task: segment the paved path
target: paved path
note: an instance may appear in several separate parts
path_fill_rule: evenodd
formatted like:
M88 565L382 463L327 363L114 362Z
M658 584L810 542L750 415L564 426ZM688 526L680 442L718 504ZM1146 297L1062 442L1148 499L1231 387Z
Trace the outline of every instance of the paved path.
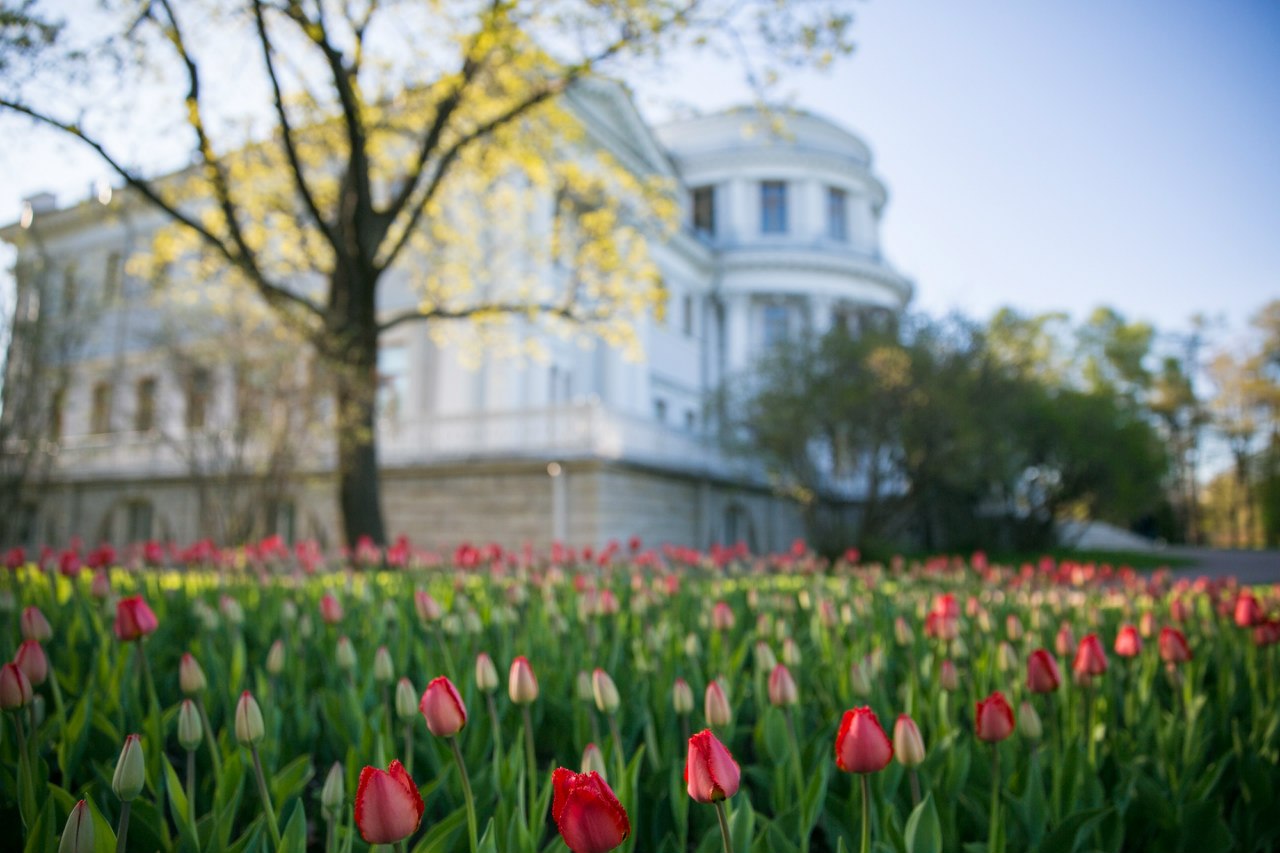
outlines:
M1175 577L1195 577L1201 575L1216 577L1234 575L1241 583L1252 584L1280 583L1280 551L1252 551L1183 547L1164 548L1160 553L1193 560L1195 565L1175 569L1173 573Z

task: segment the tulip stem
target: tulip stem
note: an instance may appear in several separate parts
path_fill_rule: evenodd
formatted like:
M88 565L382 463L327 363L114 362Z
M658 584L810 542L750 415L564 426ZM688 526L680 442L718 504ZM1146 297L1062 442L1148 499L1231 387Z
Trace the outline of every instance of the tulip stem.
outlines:
M282 840L269 790L267 786L258 750L255 744L250 744L250 749L252 756L259 790L268 826L272 836L275 850L279 851L282 845Z
M189 810L189 818L193 828L196 824L196 806L195 799L196 791L195 787L196 777L196 770L195 751L187 751L186 776L186 792Z
M325 816L326 830L325 853L335 853L336 841L336 823L334 815L326 810Z
M869 774L860 772L859 777L861 782L862 798L861 807L862 815L860 853L870 853L870 795Z
M798 801L804 804L806 790L798 740L794 724L792 709L785 706L783 710L790 744L791 760L793 770L796 778ZM806 819L803 808L800 819L801 849L802 853L807 853L809 846L809 827L804 824Z
M501 797L500 788L501 777L500 775L502 751L500 722L493 693L489 691L486 695L487 708L491 723L491 729L493 741L493 751L492 755L493 769L493 787L499 791L499 798Z
M723 853L733 853L732 848L730 832L723 800L718 800L714 802L722 837Z
M414 757L413 736L413 729L412 720L405 722L403 736L404 744L405 768L408 775L412 778Z
M466 808L471 853L477 853L478 846L477 823L474 802L469 776L456 737L447 737L450 747L461 778Z
M614 745L615 769L618 781L617 784L621 784L625 778L625 771L626 763L619 730L617 725L615 713L608 713L607 717Z
M122 801L120 816L117 828L116 839L116 853L125 853L127 845L127 836L129 824L131 801Z
M1084 691L1086 707L1086 728L1085 733L1087 745L1087 757L1090 768L1094 768L1096 764L1096 750L1094 732L1095 699L1092 685L1086 687Z
M204 730L205 737L208 747L216 780L221 779L221 761L215 738L214 730L211 725L202 697L197 694L196 699L196 705L200 715Z
M918 806L922 798L918 774L915 768L912 767L909 774L911 790L913 801L913 806Z
M534 811L536 807L538 778L532 722L528 704L523 704L521 708L525 738L525 748L526 770L528 777L530 793L529 798L529 824L531 832L536 818Z
M989 826L989 853L998 853L1002 848L1000 830L1000 752L998 743L992 743L992 789Z

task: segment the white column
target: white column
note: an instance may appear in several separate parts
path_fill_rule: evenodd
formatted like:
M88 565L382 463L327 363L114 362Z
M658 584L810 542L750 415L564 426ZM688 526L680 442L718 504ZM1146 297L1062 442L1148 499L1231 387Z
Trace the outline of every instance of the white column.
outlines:
M724 197L726 202L717 213L723 213L724 231L724 239L739 242L750 239L757 231L752 220L752 214L758 215L758 203L753 205L750 195L751 188L754 184L739 178L730 180L725 186ZM718 221L717 228L721 227Z
M725 350L727 357L726 371L731 374L746 369L749 363L751 348L750 298L747 294L734 294L726 297Z
M824 296L812 296L809 300L810 325L812 333L816 336L825 336L830 330L832 325L834 300L830 297Z

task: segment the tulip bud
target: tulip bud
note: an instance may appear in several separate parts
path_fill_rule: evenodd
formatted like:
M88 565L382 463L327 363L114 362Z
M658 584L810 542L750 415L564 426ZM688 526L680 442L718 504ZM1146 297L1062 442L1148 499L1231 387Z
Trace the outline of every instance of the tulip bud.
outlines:
M789 668L798 668L802 662L802 654L798 644L792 637L787 637L783 640L782 647L782 662L786 664Z
M904 617L898 616L895 620L894 626L895 640L899 646L906 646L911 644L913 640L913 633L911 627Z
M689 796L697 802L708 803L722 801L731 797L738 791L740 783L740 767L729 751L710 730L705 730L689 738L685 777Z
M1182 632L1176 629L1166 627L1161 629L1158 640L1158 646L1161 659L1171 667L1176 664L1188 662L1193 658L1186 639Z
M47 657L43 648L37 640L25 640L18 649L13 661L23 672L31 683L33 688L42 685L47 680L49 667Z
M269 650L266 662L266 670L269 675L276 676L280 675L284 668L286 659L286 650L282 640L278 639L274 641Z
M304 640L309 639L314 633L314 623L309 613L302 613L299 617L297 627L299 636Z
M1041 721L1031 702L1024 700L1019 705L1017 725L1019 733L1028 740L1037 741L1042 737L1043 730Z
M592 682L591 674L585 671L578 671L575 682L575 692L578 700L584 702L594 703L594 693Z
M1015 725L1013 712L1003 694L997 691L991 694L987 699L977 701L975 708L975 735L982 741L994 743L1005 739L1013 732Z
M8 711L22 708L32 701L33 689L30 680L17 664L10 662L0 667L0 709Z
M1069 623L1064 622L1061 625L1058 633L1055 639L1055 649L1059 656L1066 657L1075 653L1075 640L1073 631Z
M732 717L731 710L723 688L718 680L712 680L707 687L704 699L704 715L709 725L715 727L724 727L730 724Z
M196 659L189 653L184 653L180 659L179 672L180 687L185 695L192 696L204 690L207 685L207 679Z
M395 697L395 707L398 718L403 721L411 720L418 711L418 696L412 683L407 677L403 677L397 682Z
M180 705L177 728L179 744L187 751L191 752L197 749L203 738L203 728L202 721L197 708L191 699L184 699Z
M355 799L354 820L364 840L372 845L381 844L390 845L397 844L417 831L424 809L424 804L416 785L398 760L393 760L387 771L367 766L361 772Z
M574 853L605 853L621 845L631 833L627 813L602 777L594 773L576 774L564 768L557 768L552 775L553 793L551 813L566 846Z
M509 697L514 704L519 705L530 704L536 700L539 692L538 683L531 665L525 656L518 656L512 662L509 672L508 689Z
M730 631L734 628L736 621L735 615L727 602L720 601L715 604L713 608L711 621L713 630L720 632L725 632Z
M593 694L597 708L604 714L612 714L618 707L620 703L620 697L616 686L611 677L602 669L598 668L593 671L592 680Z
M241 696L236 708L234 727L237 740L241 745L253 745L259 743L265 735L265 726L260 707L249 691L244 691Z
M1107 668L1106 656L1100 641L1096 634L1089 634L1080 641L1073 664L1073 670L1079 680L1087 684L1092 677L1099 676L1105 673Z
M785 665L777 664L771 672L768 683L768 693L771 704L777 707L791 706L798 704L798 688L792 675Z
M320 603L320 608L321 618L328 624L332 625L342 620L344 614L342 605L336 597L331 593L325 593L322 597Z
M1045 649L1036 649L1029 657L1027 663L1027 686L1029 691L1033 693L1047 693L1056 691L1061 683L1061 677L1055 658Z
M423 715L432 734L438 737L450 737L456 735L467 723L467 712L464 704L454 685L446 676L439 676L430 682L419 702L419 710Z
M1024 630L1021 622L1016 614L1010 613L1006 618L1006 635L1010 641L1016 642L1022 638Z
M588 773L593 772L598 773L601 777L607 781L607 774L605 762L601 751L595 743L588 743L583 752L581 763L581 773Z
M285 599L281 605L281 619L286 624L293 624L297 619L299 614L297 605L292 599Z
M142 596L131 596L117 601L116 616L113 626L114 632L118 639L124 642L137 641L157 630L158 626L157 618Z
M682 678L677 677L673 683L672 694L672 700L673 708L677 714L688 714L692 712L694 704L693 692L689 684Z
M1143 612L1140 617L1138 627L1141 638L1150 638L1153 634L1155 630L1155 616L1153 612L1148 610Z
M37 641L42 643L48 641L52 636L51 626L39 608L35 606L28 606L23 610L20 618L22 634L24 639Z
M1002 672L1010 672L1018 667L1017 655L1011 644L1006 641L1002 641L997 649L997 669Z
M112 789L122 802L128 802L136 798L141 792L145 783L145 764L139 734L130 734L126 738L113 775Z
M238 600L228 595L223 595L220 600L220 608L224 616L229 624L236 626L242 625L244 621L244 614L243 609Z
M955 692L959 687L959 682L958 673L954 663L950 660L944 660L940 666L939 677L939 685L945 692Z
M876 772L886 767L893 757L893 746L880 725L874 712L868 707L847 710L841 721L835 744L836 763L839 769L847 772L860 773Z
M684 651L687 657L694 659L700 658L702 654L702 645L699 636L695 633L689 633L684 640Z
M73 808L69 816L62 835L58 849L58 853L92 853L95 849L95 842L92 815L86 801L82 799Z
M906 714L901 714L895 723L893 741L894 751L900 763L907 767L913 767L923 763L926 755L922 737L918 727L912 718Z
M420 620L424 625L435 622L441 618L442 608L434 598L424 589L417 589L414 596L415 609Z
M872 691L872 686L871 681L866 671L866 667L858 661L854 661L851 666L850 673L850 687L854 695L861 697L865 697L870 695Z
M326 777L321 794L321 800L322 810L329 815L335 815L342 810L345 805L345 778L341 762L334 762Z
M388 684L395 679L393 663L389 652L385 646L379 646L375 653L374 662L374 679L377 684Z
M757 669L761 672L772 672L778 664L775 655L767 642L759 641L755 644L753 656Z
M494 664L491 658L487 653L481 652L476 659L475 667L477 688L483 693L491 693L495 691L498 685L498 675Z
M105 569L99 569L95 573L91 582L91 587L90 592L92 597L99 600L105 600L110 596L112 590L109 575Z
M357 664L357 656L353 646L349 638L345 635L338 638L335 650L335 663L339 670L346 672L350 672L354 670Z
M1123 625L1118 633L1113 647L1116 654L1121 657L1128 658L1136 657L1141 652L1142 642L1137 630L1131 625Z

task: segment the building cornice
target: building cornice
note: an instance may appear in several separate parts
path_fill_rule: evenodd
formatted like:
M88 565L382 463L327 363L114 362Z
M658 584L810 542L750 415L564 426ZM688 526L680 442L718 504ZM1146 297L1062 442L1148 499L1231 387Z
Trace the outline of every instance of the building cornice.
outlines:
M724 250L720 255L720 264L723 276L727 278L736 273L748 272L753 273L766 272L788 274L819 274L868 280L888 288L904 307L910 300L914 289L912 282L882 261L848 251L825 251L817 247L759 247L737 247Z

